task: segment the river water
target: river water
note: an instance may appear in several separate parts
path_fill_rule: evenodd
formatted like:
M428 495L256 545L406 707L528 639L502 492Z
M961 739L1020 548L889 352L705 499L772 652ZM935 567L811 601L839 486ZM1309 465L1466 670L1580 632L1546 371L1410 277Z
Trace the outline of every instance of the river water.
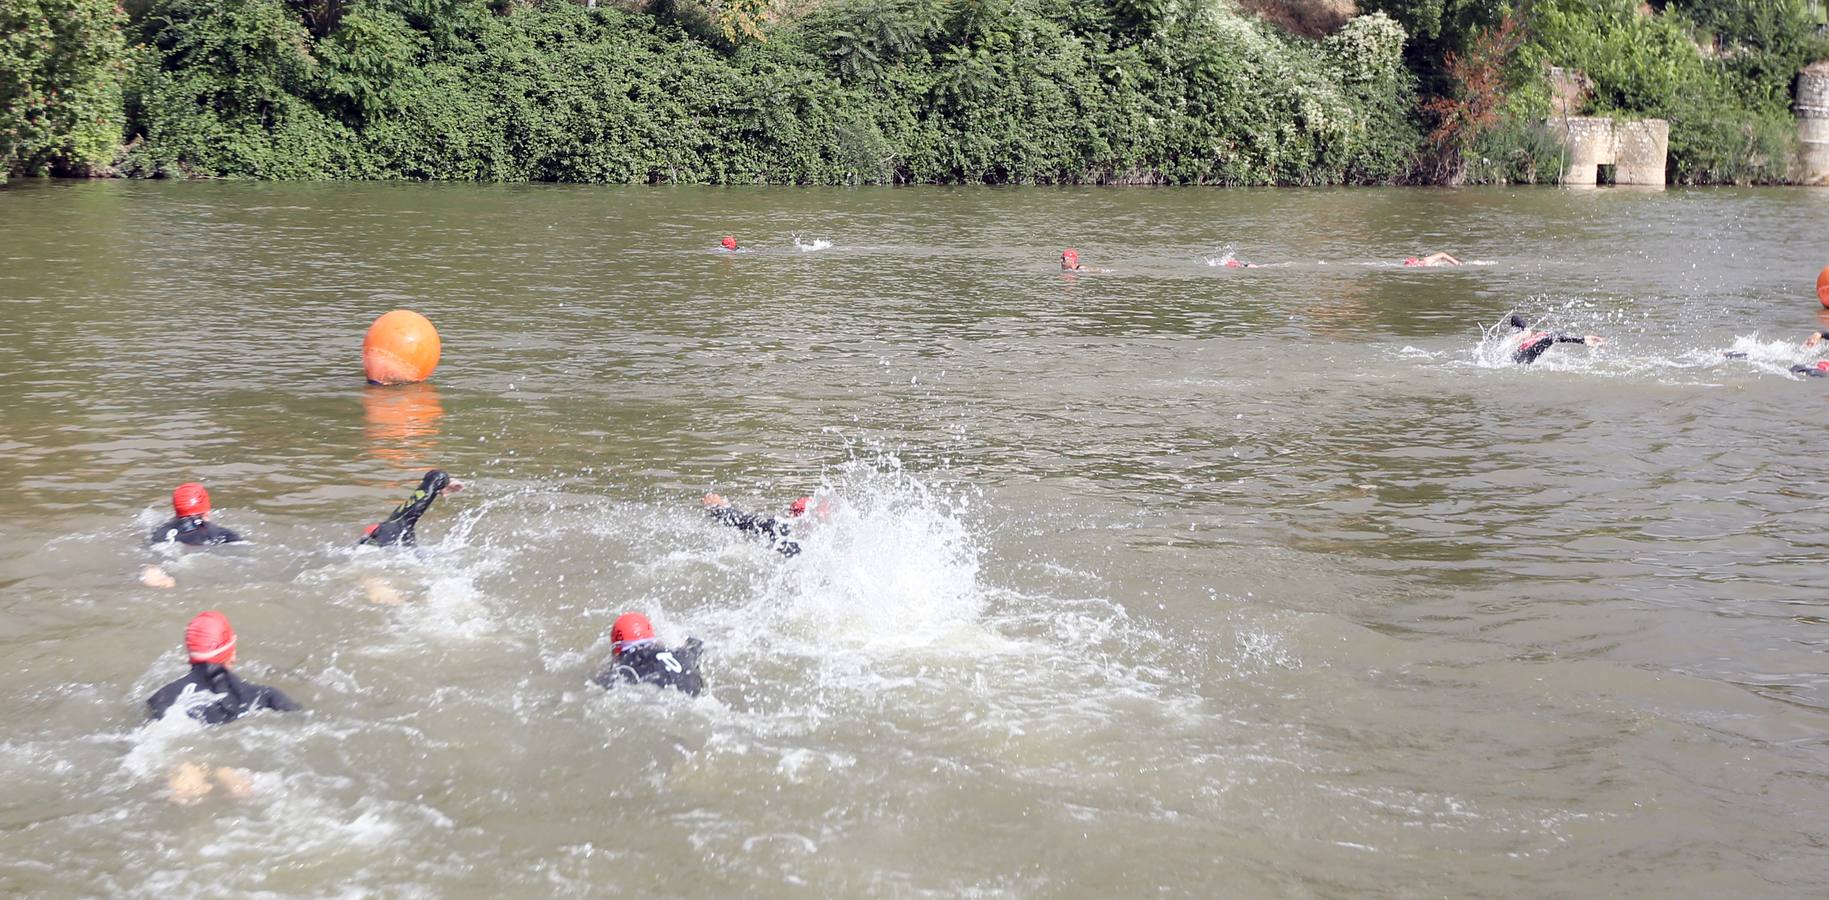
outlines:
M1825 381L1789 375L1819 317L1810 282L1829 257L1829 191L744 189L19 182L0 192L0 627L10 677L0 703L0 893L18 895L598 896L1820 896L1829 890L1829 495L1823 477ZM184 671L183 625L213 607L236 623L243 676L283 688L310 709L204 730L182 720L143 725L142 698ZM664 638L705 640L705 697L589 687L615 614L646 609ZM428 386L365 388L358 351L368 321L396 306L425 312L442 330L445 360ZM791 561L705 520L698 497L710 489L764 512L816 491L833 509ZM197 478L248 545L186 555L145 546L175 484ZM470 482L426 516L418 554L349 546L433 465ZM247 769L253 796L171 803L166 774L185 761ZM1557 346L1530 368L1508 365L1499 324L1511 313L1610 343ZM1442 248L1473 262L1459 269L1404 269L1395 260ZM1100 273L1062 274L1054 260L1069 245ZM177 588L142 587L147 562L164 562ZM370 603L377 580L407 602ZM1229 251L1265 268L1212 266Z

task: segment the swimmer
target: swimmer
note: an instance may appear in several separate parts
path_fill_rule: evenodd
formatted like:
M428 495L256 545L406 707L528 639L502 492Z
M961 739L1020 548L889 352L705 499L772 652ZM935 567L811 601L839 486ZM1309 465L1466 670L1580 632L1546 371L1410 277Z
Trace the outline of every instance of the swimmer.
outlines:
M736 252L740 249L735 236L727 235L721 239L720 244L725 251Z
M799 544L790 539L792 524L780 517L766 517L744 512L732 506L726 498L715 493L708 493L701 500L712 520L735 528L742 532L767 538L771 546L785 557L792 557L802 552ZM789 505L788 519L803 517L813 505L813 497L799 497ZM821 503L816 509L822 519L829 516L829 505Z
M1791 366L1789 371L1795 374L1801 374L1810 377L1829 377L1829 360L1820 360L1815 363L1807 365L1801 364Z
M172 492L172 501L175 517L154 529L149 541L155 545L170 542L191 546L201 546L240 542L244 539L235 532L210 521L211 502L203 484L193 482L180 485ZM149 587L167 589L175 587L176 581L161 565L149 564L142 567L140 578L141 583Z
M1256 268L1261 266L1258 264L1245 262L1229 257L1227 257L1222 264L1226 268Z
M1463 266L1463 262L1445 252L1435 252L1422 257L1408 257L1403 262L1403 266L1410 267Z
M1602 346L1605 342L1603 338L1593 335L1575 336L1557 332L1535 331L1519 314L1510 317L1510 327L1524 331L1519 344L1512 352L1512 362L1520 364L1531 364L1555 343L1579 343L1594 347Z
M464 485L443 471L434 469L425 474L419 487L395 509L388 519L368 527L357 545L394 546L416 546L416 524L442 492L458 493Z
M296 711L302 707L275 688L244 682L229 670L236 657L236 637L226 617L218 611L207 611L193 618L186 628L185 642L192 668L187 675L163 687L147 699L150 718L159 719L175 706L192 719L211 725L229 722L256 710Z
M1803 346L1806 348L1816 348L1824 339L1829 339L1829 330L1819 330L1811 333L1809 337L1805 339Z
M1077 251L1073 249L1065 249L1060 253L1061 267L1062 271L1090 271L1080 263Z
M172 501L175 517L157 527L151 534L151 543L174 542L194 546L239 542L244 539L235 532L210 521L211 501L203 484L192 482L180 485L172 492Z
M620 683L650 684L663 688L671 687L696 697L702 689L702 679L697 667L703 644L696 638L689 638L682 646L667 649L655 638L651 622L641 612L630 612L617 617L611 629L612 656L608 664L590 680L608 689Z

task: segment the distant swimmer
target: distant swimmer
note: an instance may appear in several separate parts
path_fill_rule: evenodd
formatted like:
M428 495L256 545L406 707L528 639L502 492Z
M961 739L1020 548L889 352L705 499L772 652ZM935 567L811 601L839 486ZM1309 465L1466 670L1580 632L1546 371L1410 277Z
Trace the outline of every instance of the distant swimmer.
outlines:
M155 692L147 701L150 718L159 719L175 707L192 719L211 725L225 723L257 710L295 711L302 707L275 688L244 682L229 670L236 657L236 636L226 617L218 611L207 611L196 616L186 627L185 642L191 666L188 674Z
M629 612L617 617L611 629L612 655L609 663L590 680L608 689L620 684L648 684L663 688L672 688L696 697L703 687L698 665L703 645L697 638L688 638L683 645L668 649L656 639L651 622L643 613Z
M1112 270L1108 268L1091 268L1081 264L1077 251L1073 249L1066 249L1061 252L1061 267L1062 271L1090 274L1110 274Z
M1800 364L1789 367L1792 373L1805 375L1809 377L1829 377L1829 360L1820 360L1813 364Z
M1223 266L1229 268L1256 268L1261 266L1255 263L1244 262L1228 256L1222 263Z
M721 239L720 244L724 250L734 252L740 250L738 242L734 236L726 235Z
M1422 257L1409 257L1403 260L1403 266L1410 267L1463 266L1463 262L1446 252L1435 252Z
M713 520L735 528L742 532L767 539L771 547L786 557L793 557L801 552L800 544L790 539L793 525L785 518L747 513L730 505L727 499L715 493L707 493L702 500L708 514ZM822 519L829 516L829 505L822 503L815 506L812 497L799 497L789 505L788 519L798 519L811 510L817 511Z
M388 519L368 527L358 545L393 546L416 546L416 524L443 491L457 493L463 489L463 483L453 479L444 471L434 469L425 474L419 487L395 509Z
M239 534L210 521L211 503L208 493L203 484L192 482L180 485L172 492L172 501L175 517L154 529L151 535L151 543L175 542L187 545L198 546L238 542L244 540Z
M1602 346L1605 342L1603 338L1594 335L1580 336L1569 335L1559 332L1533 330L1529 324L1519 314L1510 317L1510 327L1524 331L1517 347L1512 351L1512 361L1521 364L1531 364L1555 343L1578 343L1593 347Z

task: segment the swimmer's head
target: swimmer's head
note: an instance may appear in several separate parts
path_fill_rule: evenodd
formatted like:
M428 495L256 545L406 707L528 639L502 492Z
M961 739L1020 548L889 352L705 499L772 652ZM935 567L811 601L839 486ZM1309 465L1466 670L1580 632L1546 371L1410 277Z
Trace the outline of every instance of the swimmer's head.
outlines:
M790 505L789 510L790 517L799 518L810 512L821 522L829 521L833 509L830 500L817 500L809 496L803 496L794 500Z
M220 612L211 610L200 614L193 618L186 628L185 643L191 663L231 665L235 658L236 636L226 617Z
M630 612L619 616L614 622L611 630L612 650L613 655L620 655L630 647L656 639L651 623L646 616L638 612Z
M204 486L200 483L192 482L180 485L172 492L172 501L174 512L181 517L190 517L207 515L211 507L209 496Z
M726 235L721 239L720 243L723 248L727 250L734 251L738 248L738 244L734 236Z
M1068 269L1077 268L1079 264L1079 257L1077 251L1073 249L1064 249L1060 256L1063 269Z

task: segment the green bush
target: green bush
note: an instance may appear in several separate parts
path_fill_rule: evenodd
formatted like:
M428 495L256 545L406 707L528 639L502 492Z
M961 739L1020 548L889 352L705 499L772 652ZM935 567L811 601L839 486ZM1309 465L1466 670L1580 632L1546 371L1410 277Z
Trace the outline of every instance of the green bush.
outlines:
M104 170L118 151L124 118L122 88L130 64L121 29L125 19L113 0L6 0L0 3L0 184L11 174L90 174Z
M828 6L759 40L710 38L688 20L707 4L666 4L657 15L555 2L495 5L477 0L316 0L305 17L283 0L150 0L136 27L149 51L128 99L139 144L128 160L135 173L294 178L392 178L714 183L976 182L1029 183L1136 181L1247 184L1390 181L1404 176L1415 141L1413 80L1400 64L1403 30L1383 16L1358 20L1321 45L1290 38L1213 0L1166 6L1147 17L1058 0L860 0Z

